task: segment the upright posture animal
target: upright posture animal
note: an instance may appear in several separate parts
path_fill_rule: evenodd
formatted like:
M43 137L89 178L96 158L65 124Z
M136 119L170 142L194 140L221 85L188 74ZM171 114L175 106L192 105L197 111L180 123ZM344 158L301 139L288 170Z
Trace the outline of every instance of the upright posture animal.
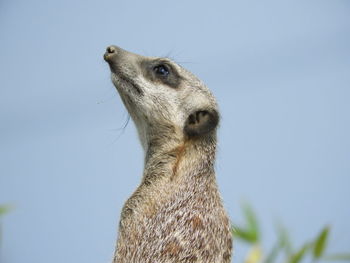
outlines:
M211 263L227 263L231 261L232 242L229 219L223 207L216 181L214 167L217 140L216 131L219 121L218 107L214 97L200 80L180 66L167 58L146 57L131 53L115 46L109 46L104 56L111 69L112 80L137 128L145 154L144 172L141 183L123 207L119 227L119 234L113 263L188 263L192 262Z

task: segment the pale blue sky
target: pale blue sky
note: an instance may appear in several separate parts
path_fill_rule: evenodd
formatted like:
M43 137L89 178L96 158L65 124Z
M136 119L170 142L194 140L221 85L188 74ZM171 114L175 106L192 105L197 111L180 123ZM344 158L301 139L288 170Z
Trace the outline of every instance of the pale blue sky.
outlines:
M350 2L345 0L247 1L120 1L114 0L86 1L1 0L0 5L0 203L12 203L16 208L2 221L3 235L1 262L11 263L30 262L41 263L110 262L113 253L120 208L141 180L143 156L132 122L122 131L127 114L109 78L109 69L102 58L106 45L116 44L130 51L146 55L161 56L168 55L199 76L216 95L221 109L222 120L219 135L219 149L217 165L218 180L225 204L233 221L241 222L240 201L247 200L254 206L261 221L266 243L272 245L274 239L273 224L279 218L290 228L296 244L313 237L324 224L332 224L331 251L350 251ZM241 262L245 248L236 245L234 260Z

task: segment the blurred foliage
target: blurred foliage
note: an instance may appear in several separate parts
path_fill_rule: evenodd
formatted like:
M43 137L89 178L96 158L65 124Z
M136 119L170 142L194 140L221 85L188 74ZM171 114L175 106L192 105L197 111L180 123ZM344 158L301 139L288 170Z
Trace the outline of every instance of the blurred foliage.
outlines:
M10 205L0 205L0 218L1 220L2 216L9 212L12 208ZM0 245L1 243L2 232L1 225L0 226Z
M11 210L11 206L9 205L0 205L0 217L1 217L5 214Z
M290 240L289 234L287 230L283 225L279 224L276 227L277 239L271 250L266 253L264 253L261 242L262 240L258 220L252 208L248 204L244 204L242 207L245 223L243 227L241 226L233 225L232 231L234 236L238 241L242 241L250 245L250 249L244 263L300 263L306 258L312 258L311 262L315 263L320 261L337 262L335 261L350 262L350 253L328 254L326 252L330 230L330 226L325 226L316 237L315 239L304 243L301 247L294 249Z

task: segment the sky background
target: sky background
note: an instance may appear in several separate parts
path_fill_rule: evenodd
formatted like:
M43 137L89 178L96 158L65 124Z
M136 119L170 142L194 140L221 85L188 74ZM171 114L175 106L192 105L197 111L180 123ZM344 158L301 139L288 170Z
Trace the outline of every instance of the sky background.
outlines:
M110 79L109 68L102 58L106 47L112 43L139 54L157 56L169 56L202 79L214 93L220 106L222 118L219 133L219 149L217 163L217 178L226 207L233 222L242 223L241 202L246 200L253 206L260 220L266 248L272 246L275 236L273 224L280 219L289 229L296 245L316 236L321 227L330 223L332 230L329 250L335 252L350 252L350 4L347 0L242 1L120 1L115 0L77 1L0 0L0 204L7 203L15 207L2 221L1 263L44 262L58 263L67 262L104 263L111 262L116 236L120 210L124 202L140 182L143 166L143 153L132 122L123 129L128 115ZM246 248L235 244L234 262L241 262Z

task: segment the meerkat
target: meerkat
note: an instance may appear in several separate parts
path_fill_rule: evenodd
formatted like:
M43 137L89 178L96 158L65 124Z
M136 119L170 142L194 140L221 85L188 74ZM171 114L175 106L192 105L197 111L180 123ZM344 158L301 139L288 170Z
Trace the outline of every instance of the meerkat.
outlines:
M222 203L216 180L214 168L217 141L216 134L219 118L218 106L214 97L207 87L194 75L168 58L146 57L132 53L115 46L109 46L103 57L110 67L112 81L137 128L138 134L145 153L144 171L140 185L126 202L122 210L115 253L113 263L188 263L192 262L211 263L231 263L232 241L230 221Z

